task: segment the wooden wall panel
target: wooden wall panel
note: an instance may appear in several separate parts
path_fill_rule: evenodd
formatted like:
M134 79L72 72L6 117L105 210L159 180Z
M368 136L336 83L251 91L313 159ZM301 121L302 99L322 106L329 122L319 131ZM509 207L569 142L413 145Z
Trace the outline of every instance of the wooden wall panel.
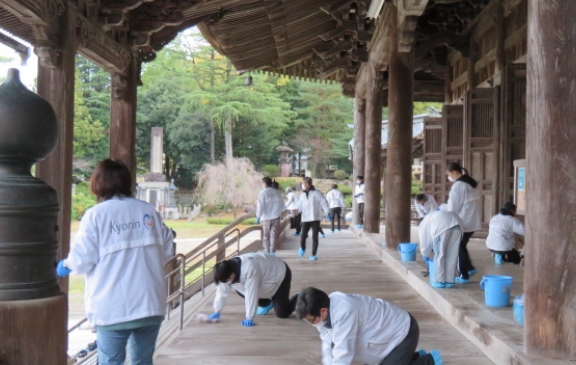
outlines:
M462 164L463 156L463 142L464 120L464 109L463 105L444 105L442 113L442 148L443 146L442 157L441 196L438 202L447 203L449 190L451 184L447 179L444 174L447 164L451 162L456 162Z
M425 128L424 133L423 150L424 154L423 159L424 191L428 194L432 195L439 202L442 198L442 181L446 179L444 173L445 165L443 157L442 124L442 118L426 118L424 121Z

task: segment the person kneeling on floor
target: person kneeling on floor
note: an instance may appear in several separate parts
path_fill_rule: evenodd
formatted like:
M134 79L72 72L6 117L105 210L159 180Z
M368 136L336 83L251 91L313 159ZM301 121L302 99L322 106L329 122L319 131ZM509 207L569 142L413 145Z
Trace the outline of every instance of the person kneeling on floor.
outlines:
M371 365L443 365L439 350L432 350L428 354L423 350L416 351L419 338L419 325L413 316L406 311L384 300L357 294L349 294L338 292L328 294L314 287L309 287L302 290L297 300L296 315L318 329L322 343L322 365L349 365L355 362Z
M495 256L495 264L502 264L505 262L511 262L515 264L520 264L523 257L514 247L515 243L515 234L525 236L525 229L523 223L515 217L516 213L516 205L510 202L506 202L500 212L500 213L491 218L489 225L489 232L486 241L486 246Z
M457 268L459 248L462 235L462 222L457 214L449 211L442 210L443 204L440 208L426 215L420 224L419 228L420 248L422 256L426 262L430 261L430 256L433 249L434 253L434 258L433 262L434 268L433 286L439 288L449 288L454 286L455 278L455 273Z
M227 298L232 288L245 299L246 319L240 323L246 327L254 326L253 318L255 314L265 315L273 308L278 318L286 318L294 312L297 295L289 298L292 274L288 265L282 260L274 256L268 256L264 253L249 253L216 263L214 270L214 281L217 286L216 296L214 302L214 313L209 316L209 320L218 320Z

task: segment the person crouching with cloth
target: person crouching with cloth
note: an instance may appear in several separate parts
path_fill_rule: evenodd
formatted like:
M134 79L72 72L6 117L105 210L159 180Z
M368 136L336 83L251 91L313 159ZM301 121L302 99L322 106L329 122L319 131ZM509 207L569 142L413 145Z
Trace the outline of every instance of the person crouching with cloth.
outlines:
M255 325L253 319L255 314L265 315L273 308L278 318L286 318L294 312L297 296L289 297L292 276L290 268L284 261L274 256L268 256L264 253L249 253L216 263L214 270L214 281L217 286L216 296L214 302L214 313L207 317L213 321L220 319L220 313L224 307L231 289L235 289L238 294L245 299L246 317L241 323L244 327L251 327Z
M462 221L456 213L444 210L446 204L442 204L439 210L435 210L425 216L419 226L420 250L425 262L431 261L430 256L433 249L434 253L434 276L432 286L439 288L449 288L454 287L455 277L455 273L457 268L460 243L462 236Z
M340 292L334 292L329 295L315 287L309 287L302 290L298 297L296 308L296 315L318 329L322 343L322 365L349 365L353 362L370 365L439 365L443 364L438 350L432 350L428 354L423 350L415 351L419 340L419 326L410 313L384 300L357 294L348 294Z

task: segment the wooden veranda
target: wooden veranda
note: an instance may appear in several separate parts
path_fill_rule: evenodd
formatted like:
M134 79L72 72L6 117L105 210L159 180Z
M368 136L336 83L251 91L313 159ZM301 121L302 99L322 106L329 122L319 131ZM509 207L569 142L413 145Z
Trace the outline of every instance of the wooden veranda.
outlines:
M569 0L209 0L0 0L0 28L32 44L40 60L36 90L54 107L59 121L59 140L55 151L35 168L38 176L56 189L60 199L59 233L60 255L65 256L69 250L70 190L72 175L73 106L75 54L80 53L112 73L110 156L124 160L134 171L137 89L142 62L153 62L156 53L184 29L197 25L209 42L242 72L260 70L299 78L340 82L345 95L355 98L354 175L366 176L365 232L378 233L381 199L386 199L386 243L390 249L410 238L411 125L413 101L436 101L445 103L442 119L426 126L424 151L426 190L443 202L449 189L443 173L447 161L460 161L480 183L483 199L483 220L485 224L503 202L510 200L513 187L513 161L525 158L527 175L525 295L527 316L532 318L525 328L525 351L542 357L576 359L576 281L570 279L576 275L573 219L576 208L576 151L572 146L576 138L576 124L570 120L576 111L574 51L576 47L576 2ZM45 353L41 363L65 364L65 324L59 316L43 316L32 323L21 322L32 306L41 313L55 309L43 301L30 301L18 309L0 302L0 318L18 330L13 341L0 343L0 351L10 364L17 355L20 363L36 365L31 353ZM386 166L381 163L381 121L383 105L389 108L389 136ZM59 341L58 349L47 351L47 342L32 334L40 328ZM381 178L386 168L385 197L381 197Z

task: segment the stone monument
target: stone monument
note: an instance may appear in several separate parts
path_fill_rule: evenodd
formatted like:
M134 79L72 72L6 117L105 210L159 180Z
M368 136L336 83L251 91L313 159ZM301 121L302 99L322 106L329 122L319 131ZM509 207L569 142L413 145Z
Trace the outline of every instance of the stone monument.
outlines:
M275 149L280 153L279 164L279 177L287 177L291 176L292 172L292 153L295 151L289 147L287 143L283 141L281 145Z

